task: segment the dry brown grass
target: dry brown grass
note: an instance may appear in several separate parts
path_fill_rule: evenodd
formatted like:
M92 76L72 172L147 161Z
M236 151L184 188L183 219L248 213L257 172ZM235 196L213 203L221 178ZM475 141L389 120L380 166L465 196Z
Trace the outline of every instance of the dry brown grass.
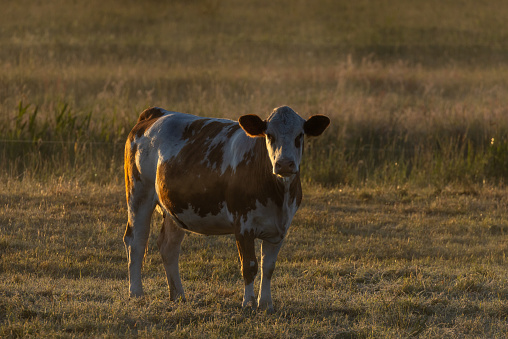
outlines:
M439 337L502 337L508 333L507 320L508 281L506 256L508 225L508 195L505 189L483 188L465 190L461 188L438 191L432 189L398 188L357 189L348 187L330 190L306 185L304 205L297 215L279 257L274 283L276 313L271 316L241 311L242 281L234 240L230 237L206 237L190 235L184 240L181 268L188 303L173 303L169 301L161 260L156 247L156 238L160 228L160 219L154 222L143 273L147 295L143 299L128 300L127 266L122 240L126 214L121 185L87 185L66 181L47 183L9 181L0 191L0 222L3 226L0 235L1 266L0 285L0 336L101 336L262 337L266 336L287 337L360 337L365 338L422 336Z

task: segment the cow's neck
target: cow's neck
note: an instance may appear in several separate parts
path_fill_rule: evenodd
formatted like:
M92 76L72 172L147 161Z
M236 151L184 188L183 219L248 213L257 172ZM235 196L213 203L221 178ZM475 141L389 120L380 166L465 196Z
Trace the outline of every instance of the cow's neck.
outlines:
M273 170L264 139L259 138L256 143L256 153L258 157L256 161L260 167L263 178L264 185L271 188L272 192L276 195L276 199L275 203L284 209L293 204L295 198L299 206L301 199L301 186L299 173L297 173L291 177L283 178L273 174Z
M287 178L283 178L276 176L270 172L275 187L277 187L277 197L275 202L279 208L276 225L281 235L286 233L297 210L300 204L302 195L301 192L301 185L299 175L299 173Z

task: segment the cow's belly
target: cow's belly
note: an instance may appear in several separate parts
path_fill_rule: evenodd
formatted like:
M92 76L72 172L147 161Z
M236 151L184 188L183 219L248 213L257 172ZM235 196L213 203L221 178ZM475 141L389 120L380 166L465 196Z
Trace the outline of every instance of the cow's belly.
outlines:
M200 215L199 210L190 207L178 213L171 213L181 226L189 231L200 234L207 235L217 235L230 234L234 233L233 223L226 207L223 207L219 213L215 215L209 213L205 215Z
M204 214L199 208L195 208L189 203L186 208L176 211L169 208L163 203L161 204L167 212L171 214L180 226L191 232L206 235L216 235L235 234L234 221L235 219L240 221L240 234L251 233L257 238L262 239L272 243L278 243L283 240L285 236L297 209L296 202L282 209L270 202L266 206L256 200L256 207L245 214L235 215L230 212L225 204L221 205L218 213L208 213Z

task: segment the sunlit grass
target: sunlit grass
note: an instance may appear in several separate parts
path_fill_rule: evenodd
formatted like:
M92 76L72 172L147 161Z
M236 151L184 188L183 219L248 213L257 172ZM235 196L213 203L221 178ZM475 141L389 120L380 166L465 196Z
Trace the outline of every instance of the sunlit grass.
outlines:
M297 215L279 256L273 284L276 313L272 316L241 311L242 279L233 236L211 237L189 235L184 239L181 260L181 273L188 301L184 303L170 303L161 259L157 249L156 240L160 227L160 217L154 217L143 273L146 295L143 299L128 300L127 264L122 241L126 216L122 185L83 184L66 180L44 183L26 180L11 180L0 190L1 253L0 304L1 336L96 335L202 336L301 336L405 337L418 334L436 337L473 336L501 337L507 333L507 308L506 235L508 231L507 194L505 189L486 187L469 190L450 188L440 191L430 188L345 188L326 190L316 185L304 185L304 203Z

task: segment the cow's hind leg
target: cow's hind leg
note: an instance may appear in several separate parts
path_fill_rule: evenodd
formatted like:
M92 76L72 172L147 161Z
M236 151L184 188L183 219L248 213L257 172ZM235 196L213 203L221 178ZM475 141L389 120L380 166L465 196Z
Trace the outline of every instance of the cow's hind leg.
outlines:
M242 305L244 308L249 306L253 309L256 309L257 305L254 293L254 280L258 270L258 264L255 252L254 236L251 234L246 232L245 234L236 234L236 241L242 266L242 273L244 280L245 287L244 292L244 296Z
M129 217L125 233L123 238L127 254L129 274L129 288L130 296L143 296L143 291L141 277L141 271L148 240L150 229L150 224L151 218L155 205L153 197L154 192L147 192L141 195L132 194L128 196L128 211ZM139 192L142 188L139 183L135 188L135 192Z
M261 283L259 296L258 301L258 308L261 310L265 310L269 313L273 313L274 311L271 295L271 281L272 275L274 270L277 257L280 249L282 245L282 241L277 244L273 244L263 240L261 248Z
M170 216L165 213L161 232L157 242L162 258L166 273L167 281L170 293L170 300L176 300L180 299L185 301L185 297L183 288L180 277L178 264L181 244L185 234L184 230L177 226Z

